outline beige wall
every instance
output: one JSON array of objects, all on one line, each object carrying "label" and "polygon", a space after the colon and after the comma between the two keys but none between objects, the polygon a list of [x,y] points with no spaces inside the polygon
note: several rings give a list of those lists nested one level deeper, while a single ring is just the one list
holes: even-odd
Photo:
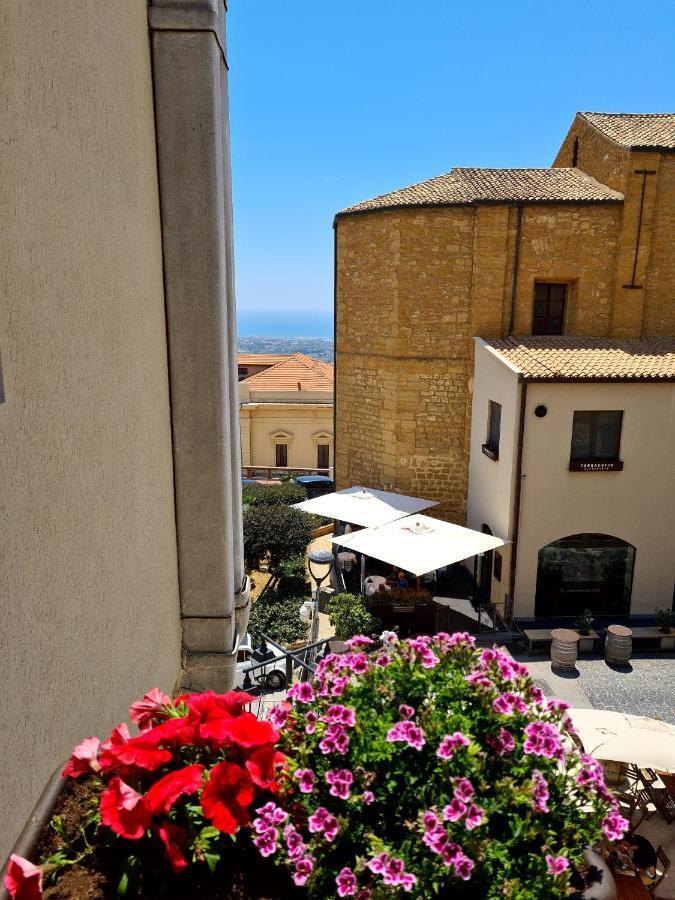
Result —
[{"label": "beige wall", "polygon": [[244,403],[240,408],[240,418],[243,465],[256,466],[274,466],[276,461],[275,454],[275,440],[288,445],[288,467],[316,468],[318,464],[317,444],[329,444],[329,463],[333,467],[333,405],[329,403],[253,403]]},{"label": "beige wall", "polygon": [[[555,540],[577,533],[602,533],[618,537],[636,547],[631,614],[652,614],[655,607],[671,607],[675,574],[675,468],[672,461],[672,447],[675,440],[675,385],[671,384],[528,384],[525,418],[521,505],[514,604],[516,617],[534,616],[538,550]],[[500,537],[512,539],[518,426],[522,385],[518,383],[518,372],[477,343],[473,396],[473,415],[467,525],[479,529],[484,522]],[[569,462],[573,413],[580,409],[618,409],[624,411],[620,457],[625,468],[618,472],[569,472]],[[488,398],[502,403],[500,458],[496,463],[480,452],[485,439]],[[502,582],[492,581],[492,601],[501,603],[509,589],[510,546],[504,547]],[[533,410],[539,404],[547,406],[547,416],[537,419]]]},{"label": "beige wall", "polygon": [[0,346],[7,402],[0,406],[0,653],[3,666],[3,721],[0,738],[3,775],[0,790],[0,859],[7,852],[48,776],[80,737],[105,733],[125,715],[129,701],[154,684],[170,690],[180,668],[180,634],[160,233],[146,0],[27,2],[7,0],[0,4],[3,184],[0,200],[1,281]]}]

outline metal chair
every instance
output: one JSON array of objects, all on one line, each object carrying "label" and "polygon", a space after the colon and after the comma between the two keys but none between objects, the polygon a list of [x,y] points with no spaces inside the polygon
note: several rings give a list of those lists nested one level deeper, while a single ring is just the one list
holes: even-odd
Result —
[{"label": "metal chair", "polygon": [[663,849],[663,848],[660,844],[656,851],[657,863],[656,871],[657,875],[657,879],[651,884],[650,884],[648,889],[653,893],[658,885],[663,881],[670,866],[670,860]]},{"label": "metal chair", "polygon": [[665,788],[659,789],[650,784],[645,788],[651,801],[659,813],[670,825],[675,819],[675,800],[669,794]]}]

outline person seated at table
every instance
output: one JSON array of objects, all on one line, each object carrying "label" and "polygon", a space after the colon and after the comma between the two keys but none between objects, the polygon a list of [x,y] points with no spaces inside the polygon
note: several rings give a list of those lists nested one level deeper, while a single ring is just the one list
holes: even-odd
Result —
[{"label": "person seated at table", "polygon": [[386,579],[386,583],[392,586],[397,586],[399,578],[399,572],[396,566],[392,566],[391,570]]},{"label": "person seated at table", "polygon": [[400,589],[405,589],[409,587],[409,583],[405,573],[402,571],[397,572],[397,581],[396,586]]},{"label": "person seated at table", "polygon": [[648,884],[656,878],[656,866],[657,860],[655,848],[645,837],[628,831],[616,849],[629,857],[634,867],[644,882]]}]

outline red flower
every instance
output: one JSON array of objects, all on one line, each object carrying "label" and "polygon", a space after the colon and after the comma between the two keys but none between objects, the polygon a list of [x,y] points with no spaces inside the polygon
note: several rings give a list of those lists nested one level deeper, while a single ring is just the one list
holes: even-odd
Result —
[{"label": "red flower", "polygon": [[42,871],[40,867],[34,865],[27,860],[15,854],[11,854],[9,864],[3,882],[11,898],[15,900],[39,900],[42,896]]},{"label": "red flower", "polygon": [[187,839],[187,834],[184,829],[176,825],[170,823],[166,823],[155,828],[156,832],[163,843],[165,848],[167,857],[174,872],[178,872],[184,869],[188,866],[188,861],[185,857],[182,851]]},{"label": "red flower", "polygon": [[98,761],[101,768],[104,771],[118,767],[118,761],[114,753],[117,748],[130,740],[130,735],[126,723],[121,723],[114,728],[108,740],[101,744]]},{"label": "red flower", "polygon": [[95,737],[88,737],[75,747],[71,756],[64,768],[62,772],[62,777],[71,777],[76,778],[91,771],[97,772],[102,769],[97,759],[100,743],[99,739]]},{"label": "red flower", "polygon": [[140,731],[143,732],[150,728],[161,712],[164,706],[171,705],[171,700],[169,696],[162,692],[157,688],[153,688],[143,696],[142,700],[133,703],[130,708],[129,713],[132,722],[138,725]]},{"label": "red flower", "polygon": [[143,836],[149,824],[152,814],[146,805],[142,796],[121,780],[118,776],[114,776],[107,787],[101,795],[100,802],[101,821],[113,831],[123,837],[131,840],[139,839]]},{"label": "red flower", "polygon": [[191,713],[187,716],[177,717],[171,717],[160,724],[146,731],[141,735],[144,745],[151,746],[156,748],[162,745],[176,747],[196,743],[198,731],[198,718]]},{"label": "red flower", "polygon": [[202,781],[203,765],[192,765],[179,770],[171,772],[158,780],[148,791],[144,799],[147,807],[153,815],[168,812],[180,795],[194,793],[201,787]]},{"label": "red flower", "polygon": [[149,732],[145,733],[122,744],[115,748],[111,753],[117,761],[127,766],[134,766],[149,771],[153,771],[170,761],[173,756],[169,750],[158,748],[153,741],[146,740],[146,736]]},{"label": "red flower", "polygon": [[234,834],[239,826],[247,824],[249,820],[248,808],[254,799],[254,788],[252,779],[248,772],[237,765],[229,762],[222,762],[212,767],[201,797],[202,808],[205,816],[220,830],[229,834]]},{"label": "red flower", "polygon": [[244,712],[237,718],[221,721],[218,733],[221,740],[228,740],[242,748],[253,748],[275,743],[279,737],[278,733],[269,722],[259,720],[253,713]]},{"label": "red flower", "polygon": [[274,791],[276,788],[275,771],[275,767],[279,764],[284,762],[285,758],[284,754],[276,750],[273,745],[267,745],[253,751],[245,763],[245,766],[251,777],[255,785],[261,788]]}]

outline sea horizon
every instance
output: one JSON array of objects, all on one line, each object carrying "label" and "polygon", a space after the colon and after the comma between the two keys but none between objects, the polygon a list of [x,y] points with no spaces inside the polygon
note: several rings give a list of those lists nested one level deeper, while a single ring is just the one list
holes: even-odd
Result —
[{"label": "sea horizon", "polygon": [[333,310],[326,311],[304,310],[239,310],[237,312],[237,332],[239,337],[282,338],[302,337],[309,338],[333,339]]}]

